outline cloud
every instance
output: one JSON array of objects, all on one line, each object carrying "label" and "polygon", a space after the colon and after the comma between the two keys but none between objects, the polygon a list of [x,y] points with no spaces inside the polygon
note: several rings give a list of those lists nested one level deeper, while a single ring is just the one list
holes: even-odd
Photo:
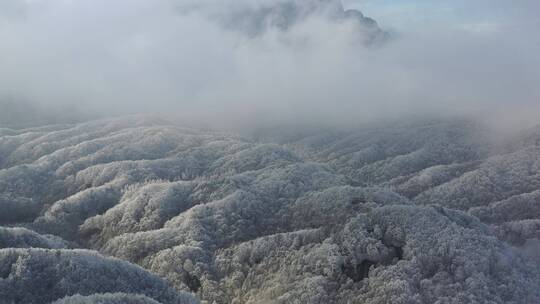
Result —
[{"label": "cloud", "polygon": [[536,84],[539,77],[539,40],[531,23],[535,20],[528,7],[538,5],[528,0],[508,6],[501,1],[484,9],[507,11],[507,19],[495,26],[490,25],[456,28],[437,27],[411,31],[404,29],[383,44],[370,43],[377,32],[361,14],[343,11],[337,1],[315,0],[308,1],[286,0],[249,1],[245,0],[224,1],[160,0],[79,1],[63,0],[2,1],[6,9],[0,16],[0,96],[50,106],[75,104],[85,111],[112,114],[144,112],[173,113],[196,120],[221,124],[255,121],[295,121],[347,123],[408,115],[441,114],[470,115],[494,110],[529,108],[539,102],[540,90]]}]

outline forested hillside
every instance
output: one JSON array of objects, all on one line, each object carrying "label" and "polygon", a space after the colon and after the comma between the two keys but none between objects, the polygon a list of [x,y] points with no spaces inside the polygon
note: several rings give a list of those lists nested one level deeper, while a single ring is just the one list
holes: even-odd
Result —
[{"label": "forested hillside", "polygon": [[29,129],[0,129],[0,292],[7,303],[247,303],[534,303],[540,301],[538,255],[540,232],[540,132],[535,128],[506,139],[495,138],[490,130],[472,122],[460,120],[397,123],[350,129],[265,129],[238,134],[180,127],[161,119],[142,117],[124,117],[77,124],[54,125]]}]

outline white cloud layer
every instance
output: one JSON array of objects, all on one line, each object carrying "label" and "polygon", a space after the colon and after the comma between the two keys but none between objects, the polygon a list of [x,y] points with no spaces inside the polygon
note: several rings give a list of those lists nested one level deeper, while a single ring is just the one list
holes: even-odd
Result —
[{"label": "white cloud layer", "polygon": [[513,2],[510,7],[505,1],[482,1],[483,5],[458,2],[462,10],[482,8],[503,17],[496,24],[479,22],[459,28],[438,27],[409,30],[402,29],[383,45],[367,46],[363,43],[372,32],[362,30],[351,20],[340,21],[330,18],[325,10],[314,10],[284,30],[273,23],[255,36],[230,26],[227,22],[238,20],[243,28],[252,26],[246,16],[257,11],[264,1],[233,0],[224,5],[222,1],[163,0],[159,1],[139,0],[81,0],[9,0],[0,2],[0,96],[48,105],[76,104],[85,110],[101,113],[152,112],[177,113],[220,123],[233,123],[247,120],[298,120],[334,122],[354,122],[414,114],[446,114],[455,115],[517,111],[513,117],[537,119],[540,89],[537,83],[540,78],[540,43],[534,13],[537,2],[529,0]]}]

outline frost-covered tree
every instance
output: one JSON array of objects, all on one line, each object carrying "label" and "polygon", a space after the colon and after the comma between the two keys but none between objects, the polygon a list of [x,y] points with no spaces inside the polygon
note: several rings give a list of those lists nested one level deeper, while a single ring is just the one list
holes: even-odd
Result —
[{"label": "frost-covered tree", "polygon": [[[0,139],[0,225],[0,277],[2,297],[16,303],[112,303],[137,300],[143,303],[190,303],[193,299],[179,292],[188,292],[209,303],[529,303],[538,302],[540,277],[533,263],[535,240],[540,238],[538,202],[538,147],[512,142],[511,147],[494,148],[482,140],[484,132],[474,124],[458,121],[411,123],[346,130],[259,130],[253,137],[178,127],[161,120],[134,117],[4,132]],[[97,253],[66,248],[87,248],[124,261],[104,257]]]},{"label": "frost-covered tree", "polygon": [[13,227],[15,228],[7,227],[0,227],[0,249],[5,248],[43,248],[58,249],[67,248],[68,244],[59,237],[52,235],[41,235],[35,232],[25,228]]},{"label": "frost-covered tree", "polygon": [[125,303],[134,304],[160,304],[160,303],[150,298],[144,296],[120,293],[116,293],[114,294],[98,294],[94,295],[86,296],[77,295],[64,298],[60,300],[54,302],[51,304],[127,304]]},{"label": "frost-covered tree", "polygon": [[167,286],[162,280],[139,267],[120,260],[104,257],[94,252],[79,250],[16,249],[0,249],[0,297],[6,303],[48,303],[74,294],[89,295],[97,293],[112,293],[117,292],[141,294],[163,303],[180,304],[195,303],[194,299],[189,295],[177,292]]}]

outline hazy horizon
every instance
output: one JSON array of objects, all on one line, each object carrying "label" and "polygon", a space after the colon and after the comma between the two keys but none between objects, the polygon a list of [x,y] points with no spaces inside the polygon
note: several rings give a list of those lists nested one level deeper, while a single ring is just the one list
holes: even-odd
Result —
[{"label": "hazy horizon", "polygon": [[[511,120],[511,116],[521,118],[511,123],[535,122],[539,117],[540,40],[536,34],[538,22],[534,13],[538,2],[529,0],[510,3],[503,1],[429,1],[417,0],[381,1],[344,1],[345,9],[357,9],[378,22],[384,37],[374,42],[373,31],[351,19],[341,19],[328,12],[327,4],[340,2],[321,0],[297,1],[297,7],[292,15],[284,10],[268,11],[269,6],[286,1],[272,0],[257,1],[233,0],[225,4],[215,0],[105,1],[34,0],[30,1],[9,0],[0,3],[0,100],[27,102],[48,109],[67,107],[92,116],[144,113],[172,113],[209,123],[222,121],[225,125],[239,122],[276,121],[297,121],[335,123],[341,124],[413,116],[473,116]],[[267,18],[260,24],[253,21],[263,15]],[[285,28],[279,23],[284,21],[291,23]]]}]

